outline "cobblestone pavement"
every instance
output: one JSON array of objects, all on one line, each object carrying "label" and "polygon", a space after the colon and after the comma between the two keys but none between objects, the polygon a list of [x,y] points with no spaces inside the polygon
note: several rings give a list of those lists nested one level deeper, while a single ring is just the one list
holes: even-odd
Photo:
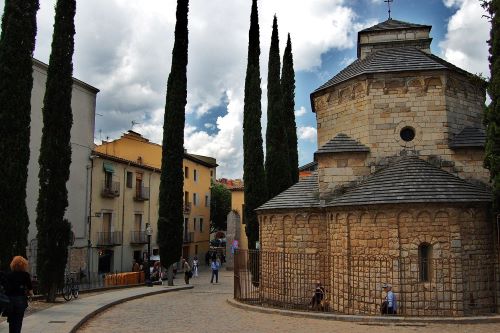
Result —
[{"label": "cobblestone pavement", "polygon": [[[500,333],[500,324],[452,325],[438,324],[389,324],[371,325],[316,319],[300,318],[248,311],[236,308],[228,304],[226,300],[232,297],[233,286],[232,281],[232,272],[221,271],[219,278],[219,284],[210,284],[208,272],[203,272],[200,277],[190,280],[196,288],[190,290],[147,297],[117,305],[95,317],[84,325],[78,332],[83,333],[128,332],[179,332],[186,333],[191,332],[244,333],[293,332],[316,333],[363,333],[367,332],[372,333],[414,333],[435,332],[444,333]],[[182,283],[181,276],[175,280],[176,285]]]}]

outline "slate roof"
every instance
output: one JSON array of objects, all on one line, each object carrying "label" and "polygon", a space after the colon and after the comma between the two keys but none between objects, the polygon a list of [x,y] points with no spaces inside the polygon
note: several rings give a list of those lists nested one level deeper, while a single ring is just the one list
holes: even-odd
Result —
[{"label": "slate roof", "polygon": [[472,127],[465,127],[462,131],[453,138],[449,145],[451,149],[464,148],[482,148],[485,146],[486,136],[484,128]]},{"label": "slate roof", "polygon": [[326,206],[343,206],[406,203],[462,202],[491,202],[492,197],[489,191],[480,186],[472,184],[426,162],[416,157],[412,156],[403,158],[381,170],[376,172],[355,187],[348,189],[346,193],[329,201]]},{"label": "slate roof", "polygon": [[427,28],[431,29],[432,27],[433,26],[411,23],[397,20],[393,19],[389,19],[385,21],[360,31],[361,32],[368,32],[386,30],[408,29],[417,28]]},{"label": "slate roof", "polygon": [[281,209],[286,208],[300,208],[319,207],[319,200],[318,195],[319,191],[318,178],[316,171],[310,177],[306,177],[302,179],[297,183],[275,197],[265,203],[256,209],[257,210]]},{"label": "slate roof", "polygon": [[298,170],[301,171],[313,171],[317,170],[317,162],[313,161],[313,162],[308,163],[299,167]]},{"label": "slate roof", "polygon": [[440,58],[434,55],[426,53],[416,48],[410,47],[404,48],[392,48],[382,49],[376,52],[370,53],[367,57],[362,60],[358,59],[341,71],[331,79],[315,90],[312,94],[360,75],[367,74],[389,72],[416,71],[427,70],[439,70],[448,69],[462,73],[467,74],[467,72]]},{"label": "slate roof", "polygon": [[352,152],[369,152],[370,150],[368,147],[342,133],[340,133],[317,150],[315,154],[331,153]]}]

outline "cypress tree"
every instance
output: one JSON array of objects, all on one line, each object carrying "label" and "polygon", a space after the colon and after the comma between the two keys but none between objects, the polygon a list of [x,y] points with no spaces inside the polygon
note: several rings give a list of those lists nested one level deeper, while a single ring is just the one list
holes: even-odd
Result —
[{"label": "cypress tree", "polygon": [[500,0],[483,1],[483,6],[488,10],[491,26],[489,43],[490,81],[488,87],[488,91],[491,98],[491,103],[486,109],[485,117],[486,133],[485,161],[484,162],[485,167],[490,170],[490,176],[492,184],[494,198],[493,207],[495,213],[500,213],[500,55],[500,18],[496,15],[500,5]]},{"label": "cypress tree", "polygon": [[188,53],[188,0],[178,0],[176,13],[175,40],[173,49],[171,71],[168,78],[163,133],[162,162],[162,169],[159,194],[159,213],[157,242],[159,246],[162,265],[169,268],[169,285],[173,284],[171,277],[171,265],[177,261],[181,255],[183,226],[183,172],[184,142],[185,108],[187,101],[187,75]]},{"label": "cypress tree", "polygon": [[295,115],[294,113],[295,109],[295,104],[294,100],[295,96],[295,74],[294,70],[292,48],[290,35],[289,33],[283,59],[281,83],[283,102],[283,118],[287,141],[287,147],[290,171],[292,184],[297,183],[299,179],[298,162],[298,158],[297,137]]},{"label": "cypress tree", "polygon": [[291,179],[284,119],[282,93],[280,79],[280,63],[279,42],[277,21],[277,17],[274,16],[268,67],[268,103],[267,114],[268,120],[266,134],[266,155],[265,168],[269,198],[274,197],[289,187],[293,183]]},{"label": "cypress tree", "polygon": [[267,196],[264,166],[263,143],[261,131],[261,118],[262,114],[261,107],[261,99],[262,91],[260,85],[261,81],[260,74],[260,65],[259,61],[260,51],[259,30],[257,0],[253,0],[252,4],[250,21],[248,55],[245,84],[244,109],[243,132],[244,164],[244,193],[245,199],[244,218],[246,222],[246,232],[249,242],[249,249],[255,249],[256,242],[259,238],[259,226],[256,214],[254,210],[265,202]]},{"label": "cypress tree", "polygon": [[71,226],[64,216],[68,203],[66,184],[70,175],[71,153],[71,131],[73,120],[71,104],[73,79],[72,80],[73,66],[72,59],[74,51],[74,37],[75,33],[74,20],[76,9],[76,0],[57,0],[55,12],[55,19],[51,53],[49,63],[43,111],[43,127],[39,160],[39,181],[40,185],[37,209],[37,237],[38,243],[37,272],[41,288],[47,295],[47,301],[54,302],[57,289],[63,284],[69,244],[70,240]]},{"label": "cypress tree", "polygon": [[26,255],[27,238],[29,222],[25,201],[26,197],[27,169],[30,154],[29,145],[30,136],[31,92],[33,84],[32,71],[32,58],[35,45],[36,28],[36,14],[39,8],[39,0],[7,0],[5,4],[0,39],[0,153],[3,158],[0,168],[0,194],[0,269],[6,269],[14,255]]}]

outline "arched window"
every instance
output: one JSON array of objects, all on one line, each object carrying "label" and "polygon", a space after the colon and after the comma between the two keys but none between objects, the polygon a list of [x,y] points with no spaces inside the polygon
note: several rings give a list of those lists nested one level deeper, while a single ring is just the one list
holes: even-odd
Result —
[{"label": "arched window", "polygon": [[430,282],[432,274],[432,245],[428,243],[421,243],[418,248],[419,258],[419,278],[420,282]]}]

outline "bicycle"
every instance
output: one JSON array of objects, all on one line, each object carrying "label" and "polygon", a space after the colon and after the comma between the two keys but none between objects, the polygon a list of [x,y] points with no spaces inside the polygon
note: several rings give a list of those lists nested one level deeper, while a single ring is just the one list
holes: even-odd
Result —
[{"label": "bicycle", "polygon": [[66,279],[63,290],[63,297],[66,301],[70,301],[73,297],[77,299],[79,295],[79,283],[75,281],[75,279],[74,278],[69,276]]}]

